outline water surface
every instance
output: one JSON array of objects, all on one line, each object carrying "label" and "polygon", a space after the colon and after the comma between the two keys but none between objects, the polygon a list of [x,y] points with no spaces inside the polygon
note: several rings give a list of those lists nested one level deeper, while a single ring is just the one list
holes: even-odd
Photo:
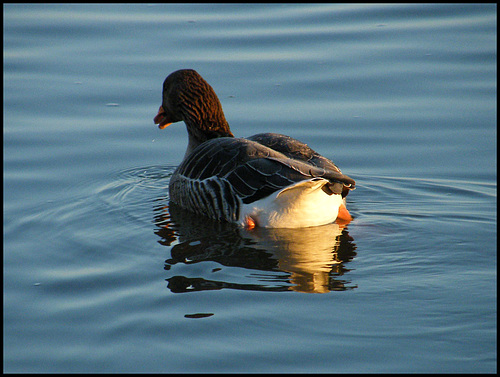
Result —
[{"label": "water surface", "polygon": [[[475,373],[496,372],[496,237],[497,5],[219,4],[35,4],[5,4],[4,13],[4,372],[384,372]],[[299,139],[335,162],[358,183],[348,198],[348,207],[355,219],[345,227],[334,224],[303,230],[244,230],[194,217],[169,204],[168,181],[185,152],[188,137],[182,122],[160,131],[152,122],[161,101],[162,82],[171,71],[193,67],[212,85],[219,96],[233,133],[241,137],[273,130]]]}]

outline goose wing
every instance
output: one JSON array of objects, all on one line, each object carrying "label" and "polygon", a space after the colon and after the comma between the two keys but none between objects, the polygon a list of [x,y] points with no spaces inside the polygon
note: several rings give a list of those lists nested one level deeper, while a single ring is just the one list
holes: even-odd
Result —
[{"label": "goose wing", "polygon": [[[306,144],[300,141],[285,135],[274,133],[261,133],[248,138],[283,154],[291,159],[301,161],[314,166],[323,168],[327,171],[329,171],[341,173],[341,171],[333,162],[315,151]],[[354,180],[351,185],[345,185],[341,193],[342,197],[346,196],[350,190],[354,189]]]},{"label": "goose wing", "polygon": [[[354,189],[355,181],[343,174],[332,162],[321,156],[302,143],[294,143],[293,139],[285,137],[277,138],[273,137],[269,134],[260,134],[248,139],[238,138],[219,138],[207,141],[195,149],[180,165],[176,173],[188,180],[203,181],[217,177],[219,181],[224,181],[230,184],[234,192],[246,204],[263,198],[277,191],[299,182],[315,179],[326,179],[326,192],[340,194],[345,190]],[[282,151],[273,149],[273,145]]]},{"label": "goose wing", "polygon": [[342,171],[330,160],[319,154],[306,144],[300,141],[285,135],[274,133],[262,133],[251,136],[247,139],[255,141],[272,149],[279,152],[292,159],[302,161],[317,167],[322,167],[328,170],[340,172]]}]

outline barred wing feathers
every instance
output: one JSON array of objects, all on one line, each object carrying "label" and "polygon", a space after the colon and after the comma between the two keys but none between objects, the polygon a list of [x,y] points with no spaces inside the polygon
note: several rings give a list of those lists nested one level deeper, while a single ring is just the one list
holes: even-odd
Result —
[{"label": "barred wing feathers", "polygon": [[325,180],[325,192],[329,194],[340,194],[345,190],[354,189],[354,180],[342,174],[338,168],[329,160],[316,153],[305,144],[286,136],[274,134],[258,134],[247,139],[239,138],[220,138],[209,140],[199,146],[183,161],[174,174],[170,183],[170,194],[173,201],[196,212],[205,213],[213,218],[237,221],[239,217],[240,203],[248,204],[257,201],[297,183],[309,180]]}]

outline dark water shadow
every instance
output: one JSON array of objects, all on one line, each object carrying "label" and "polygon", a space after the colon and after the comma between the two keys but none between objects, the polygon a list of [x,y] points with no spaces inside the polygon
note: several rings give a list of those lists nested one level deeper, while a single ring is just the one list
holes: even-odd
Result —
[{"label": "dark water shadow", "polygon": [[[344,276],[349,270],[346,266],[356,255],[356,246],[345,225],[335,223],[317,227],[294,229],[259,229],[247,230],[232,224],[222,223],[197,215],[192,214],[168,202],[166,198],[161,198],[156,201],[154,209],[155,234],[159,237],[159,243],[170,248],[170,257],[165,262],[165,270],[173,275],[166,279],[168,288],[175,293],[227,289],[261,291],[292,291],[312,293],[324,293],[332,291],[342,291],[357,288]],[[230,278],[217,280],[200,276],[200,262],[217,262],[221,267],[214,268],[212,263],[209,268],[214,273],[226,267],[242,268],[240,281],[234,283],[234,270]],[[188,272],[199,275],[195,277],[185,276],[188,266],[198,265]],[[183,266],[181,274],[172,274],[178,265]],[[248,282],[250,272],[251,283]]]}]

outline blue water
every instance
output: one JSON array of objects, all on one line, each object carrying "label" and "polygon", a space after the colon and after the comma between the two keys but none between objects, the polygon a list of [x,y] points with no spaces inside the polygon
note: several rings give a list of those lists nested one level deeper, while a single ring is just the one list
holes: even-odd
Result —
[{"label": "blue water", "polygon": [[[367,372],[492,373],[497,369],[497,174],[497,84],[497,5],[221,4],[35,4],[4,4],[4,372]],[[358,185],[348,197],[348,207],[355,219],[343,229],[335,224],[296,231],[262,230],[248,231],[194,217],[169,205],[167,186],[171,175],[184,154],[188,138],[182,122],[160,131],[152,122],[161,102],[162,81],[170,72],[182,68],[195,68],[217,91],[233,133],[240,137],[268,131],[284,133],[301,140],[337,163]]]}]

